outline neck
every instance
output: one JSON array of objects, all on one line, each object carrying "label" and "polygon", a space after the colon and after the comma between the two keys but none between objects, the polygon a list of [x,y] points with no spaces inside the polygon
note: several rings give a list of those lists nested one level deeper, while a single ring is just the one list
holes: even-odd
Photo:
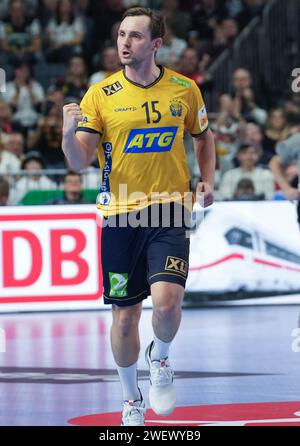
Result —
[{"label": "neck", "polygon": [[250,172],[254,170],[255,168],[255,166],[251,165],[244,165],[242,166],[241,167],[241,168],[243,171]]},{"label": "neck", "polygon": [[66,192],[65,195],[66,198],[71,201],[79,200],[81,196],[81,193],[79,192]]},{"label": "neck", "polygon": [[132,81],[141,85],[146,86],[152,84],[159,77],[160,73],[160,68],[156,65],[154,61],[149,62],[151,63],[145,63],[135,67],[131,66],[125,66],[125,73],[128,79]]}]

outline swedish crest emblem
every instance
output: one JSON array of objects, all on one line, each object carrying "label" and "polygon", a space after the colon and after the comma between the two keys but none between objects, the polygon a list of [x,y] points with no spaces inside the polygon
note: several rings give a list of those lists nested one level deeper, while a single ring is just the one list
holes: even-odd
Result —
[{"label": "swedish crest emblem", "polygon": [[173,100],[175,101],[171,101],[170,106],[171,115],[175,117],[180,117],[182,114],[182,105],[180,101],[179,101]]}]

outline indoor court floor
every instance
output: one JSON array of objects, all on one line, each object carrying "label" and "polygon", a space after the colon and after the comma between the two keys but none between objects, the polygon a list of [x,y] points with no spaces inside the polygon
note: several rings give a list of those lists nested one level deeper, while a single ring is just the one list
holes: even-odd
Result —
[{"label": "indoor court floor", "polygon": [[[170,426],[175,425],[194,426],[209,425],[300,425],[300,350],[299,305],[285,306],[217,307],[210,308],[184,309],[181,328],[171,347],[170,358],[175,374],[178,398],[177,409],[167,417],[158,417],[149,409],[146,415],[146,425]],[[94,426],[120,425],[121,411],[121,391],[110,348],[110,311],[86,311],[82,312],[25,313],[0,315],[0,326],[6,333],[6,353],[0,353],[0,426],[36,426],[40,425],[59,426],[85,425]],[[141,334],[141,352],[139,360],[139,377],[141,390],[147,403],[149,385],[148,374],[144,358],[144,351],[151,339],[151,310],[144,308],[140,326]]]}]

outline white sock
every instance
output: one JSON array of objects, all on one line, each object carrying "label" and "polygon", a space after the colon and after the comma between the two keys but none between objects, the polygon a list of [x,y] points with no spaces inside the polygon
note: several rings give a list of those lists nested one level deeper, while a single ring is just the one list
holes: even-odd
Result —
[{"label": "white sock", "polygon": [[151,360],[155,360],[158,361],[161,359],[168,357],[169,352],[169,348],[171,344],[171,342],[167,343],[157,338],[154,333],[153,341],[154,340],[150,354],[151,356]]},{"label": "white sock", "polygon": [[137,376],[137,362],[128,367],[121,367],[117,365],[117,369],[119,376],[123,392],[123,397],[124,401],[127,400],[140,400],[141,398],[140,392],[138,387]]}]

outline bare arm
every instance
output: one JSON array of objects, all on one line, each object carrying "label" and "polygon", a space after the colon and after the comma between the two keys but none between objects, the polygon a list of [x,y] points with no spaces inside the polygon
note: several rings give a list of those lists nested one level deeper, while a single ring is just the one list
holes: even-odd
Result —
[{"label": "bare arm", "polygon": [[197,188],[196,192],[197,198],[204,207],[208,206],[213,203],[214,176],[216,160],[215,147],[214,139],[212,131],[208,128],[203,134],[196,138],[193,138],[194,149],[196,158],[199,166],[202,178],[202,181],[197,184]]},{"label": "bare arm", "polygon": [[80,170],[86,167],[88,167],[94,156],[95,149],[97,146],[100,138],[99,134],[80,131],[76,133],[75,132],[78,123],[83,119],[80,108],[78,104],[68,104],[63,107],[63,131],[62,148],[71,168],[76,171]]},{"label": "bare arm", "polygon": [[293,200],[298,199],[300,198],[300,192],[298,189],[291,187],[284,175],[281,162],[281,159],[279,155],[274,155],[269,164],[269,166],[274,175],[275,178],[280,187],[289,200]]}]

